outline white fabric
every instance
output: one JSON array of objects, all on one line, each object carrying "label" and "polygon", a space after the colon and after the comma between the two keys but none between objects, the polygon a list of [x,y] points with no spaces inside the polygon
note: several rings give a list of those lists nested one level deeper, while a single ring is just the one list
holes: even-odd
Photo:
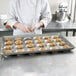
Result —
[{"label": "white fabric", "polygon": [[[45,27],[46,27],[51,20],[51,14],[49,5],[48,0],[11,0],[10,4],[9,8],[10,7],[8,11],[10,11],[8,13],[9,21],[8,19],[8,24],[12,25],[11,26],[11,27],[17,22],[24,24],[26,27],[26,25],[31,26],[33,26],[37,23],[41,21],[44,23]],[[27,34],[25,33],[24,33],[18,29],[14,29],[14,35]],[[37,33],[35,32],[40,33],[43,31],[41,29],[37,29],[39,30],[35,30],[37,31],[32,33]]]}]

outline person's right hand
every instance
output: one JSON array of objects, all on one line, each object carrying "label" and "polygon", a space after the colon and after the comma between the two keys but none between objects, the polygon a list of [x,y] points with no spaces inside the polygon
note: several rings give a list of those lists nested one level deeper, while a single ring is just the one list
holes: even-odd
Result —
[{"label": "person's right hand", "polygon": [[17,23],[13,26],[15,27],[21,30],[21,31],[25,33],[28,32],[32,32],[31,27],[23,25],[24,24]]}]

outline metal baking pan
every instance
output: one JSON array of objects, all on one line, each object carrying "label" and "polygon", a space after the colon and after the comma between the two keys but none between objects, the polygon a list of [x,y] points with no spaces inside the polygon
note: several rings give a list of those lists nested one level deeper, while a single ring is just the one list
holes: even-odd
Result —
[{"label": "metal baking pan", "polygon": [[[44,52],[48,52],[61,51],[66,51],[74,49],[74,47],[67,39],[60,35],[59,34],[59,39],[60,37],[61,41],[66,42],[64,43],[70,47],[68,48],[60,48],[63,46],[59,46],[56,42],[56,47],[59,47],[56,49],[50,49],[53,48],[48,46],[50,45],[46,45],[49,43],[45,42],[45,39],[42,37],[47,36],[48,36],[53,39],[54,44],[56,41],[52,38],[55,36],[48,34],[43,34],[41,35],[30,35],[16,36],[6,36],[2,37],[2,45],[1,50],[4,56],[12,55],[21,54],[26,54],[35,53],[39,53],[40,51],[40,53]],[[12,46],[11,53],[5,53],[4,50],[5,50],[4,47],[6,46],[5,41],[6,38],[11,38],[12,40]],[[43,39],[44,44],[44,48],[46,48],[46,49],[42,51],[43,50],[39,50],[40,47],[38,45],[34,38],[36,37],[41,37],[42,41]],[[35,46],[33,47],[35,47],[35,51],[32,51],[28,49],[25,42],[27,40],[32,40],[32,42],[33,42]],[[15,39],[17,38],[21,38],[23,47],[23,49],[18,49],[16,48]],[[20,51],[21,50],[22,52],[17,52]],[[17,51],[17,50],[18,50],[19,51]],[[24,51],[22,51],[22,50],[23,50]]]}]

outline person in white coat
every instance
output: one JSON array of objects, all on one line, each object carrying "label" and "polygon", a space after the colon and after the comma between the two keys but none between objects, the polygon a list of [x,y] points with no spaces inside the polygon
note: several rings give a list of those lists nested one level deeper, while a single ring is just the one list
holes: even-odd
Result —
[{"label": "person in white coat", "polygon": [[51,17],[52,18],[50,9],[48,0],[11,0],[10,3],[8,14],[8,18],[9,18],[8,22],[9,26],[10,24],[11,26],[14,30],[13,35],[18,35],[33,34],[41,34],[42,33],[42,29],[43,27],[46,28],[46,27],[49,23],[51,21]]}]

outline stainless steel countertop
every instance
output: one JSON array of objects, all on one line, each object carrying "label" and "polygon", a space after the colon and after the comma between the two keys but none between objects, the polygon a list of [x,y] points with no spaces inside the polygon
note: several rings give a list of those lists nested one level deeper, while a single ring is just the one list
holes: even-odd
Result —
[{"label": "stainless steel countertop", "polygon": [[[9,58],[3,61],[0,61],[0,76],[76,76],[76,48],[73,50],[72,49],[73,53],[69,53],[57,54],[51,55],[53,54],[45,54],[36,56],[32,55],[34,56],[21,56]],[[72,44],[74,44],[76,46],[76,37],[67,37],[68,40],[72,42]]]},{"label": "stainless steel countertop", "polygon": [[71,30],[74,29],[72,30],[76,30],[76,24],[74,23],[69,22],[63,23],[58,23],[54,21],[50,22],[50,24],[45,28],[43,28],[44,33],[45,32],[50,31],[56,31],[61,30],[59,31],[69,30],[67,29]]},{"label": "stainless steel countertop", "polygon": [[0,32],[7,31],[14,31],[12,29],[0,28]]},{"label": "stainless steel countertop", "polygon": [[6,26],[3,25],[2,26],[0,22],[0,32],[5,31],[12,31],[12,29],[8,29],[4,27]]},{"label": "stainless steel countertop", "polygon": [[54,21],[50,22],[50,23],[47,27],[46,29],[50,29],[48,28],[52,29],[56,28],[57,29],[76,29],[76,23],[67,22],[63,23],[58,23]]},{"label": "stainless steel countertop", "polygon": [[0,28],[0,32],[7,31],[13,31],[13,29],[8,29],[4,27],[2,28]]}]

